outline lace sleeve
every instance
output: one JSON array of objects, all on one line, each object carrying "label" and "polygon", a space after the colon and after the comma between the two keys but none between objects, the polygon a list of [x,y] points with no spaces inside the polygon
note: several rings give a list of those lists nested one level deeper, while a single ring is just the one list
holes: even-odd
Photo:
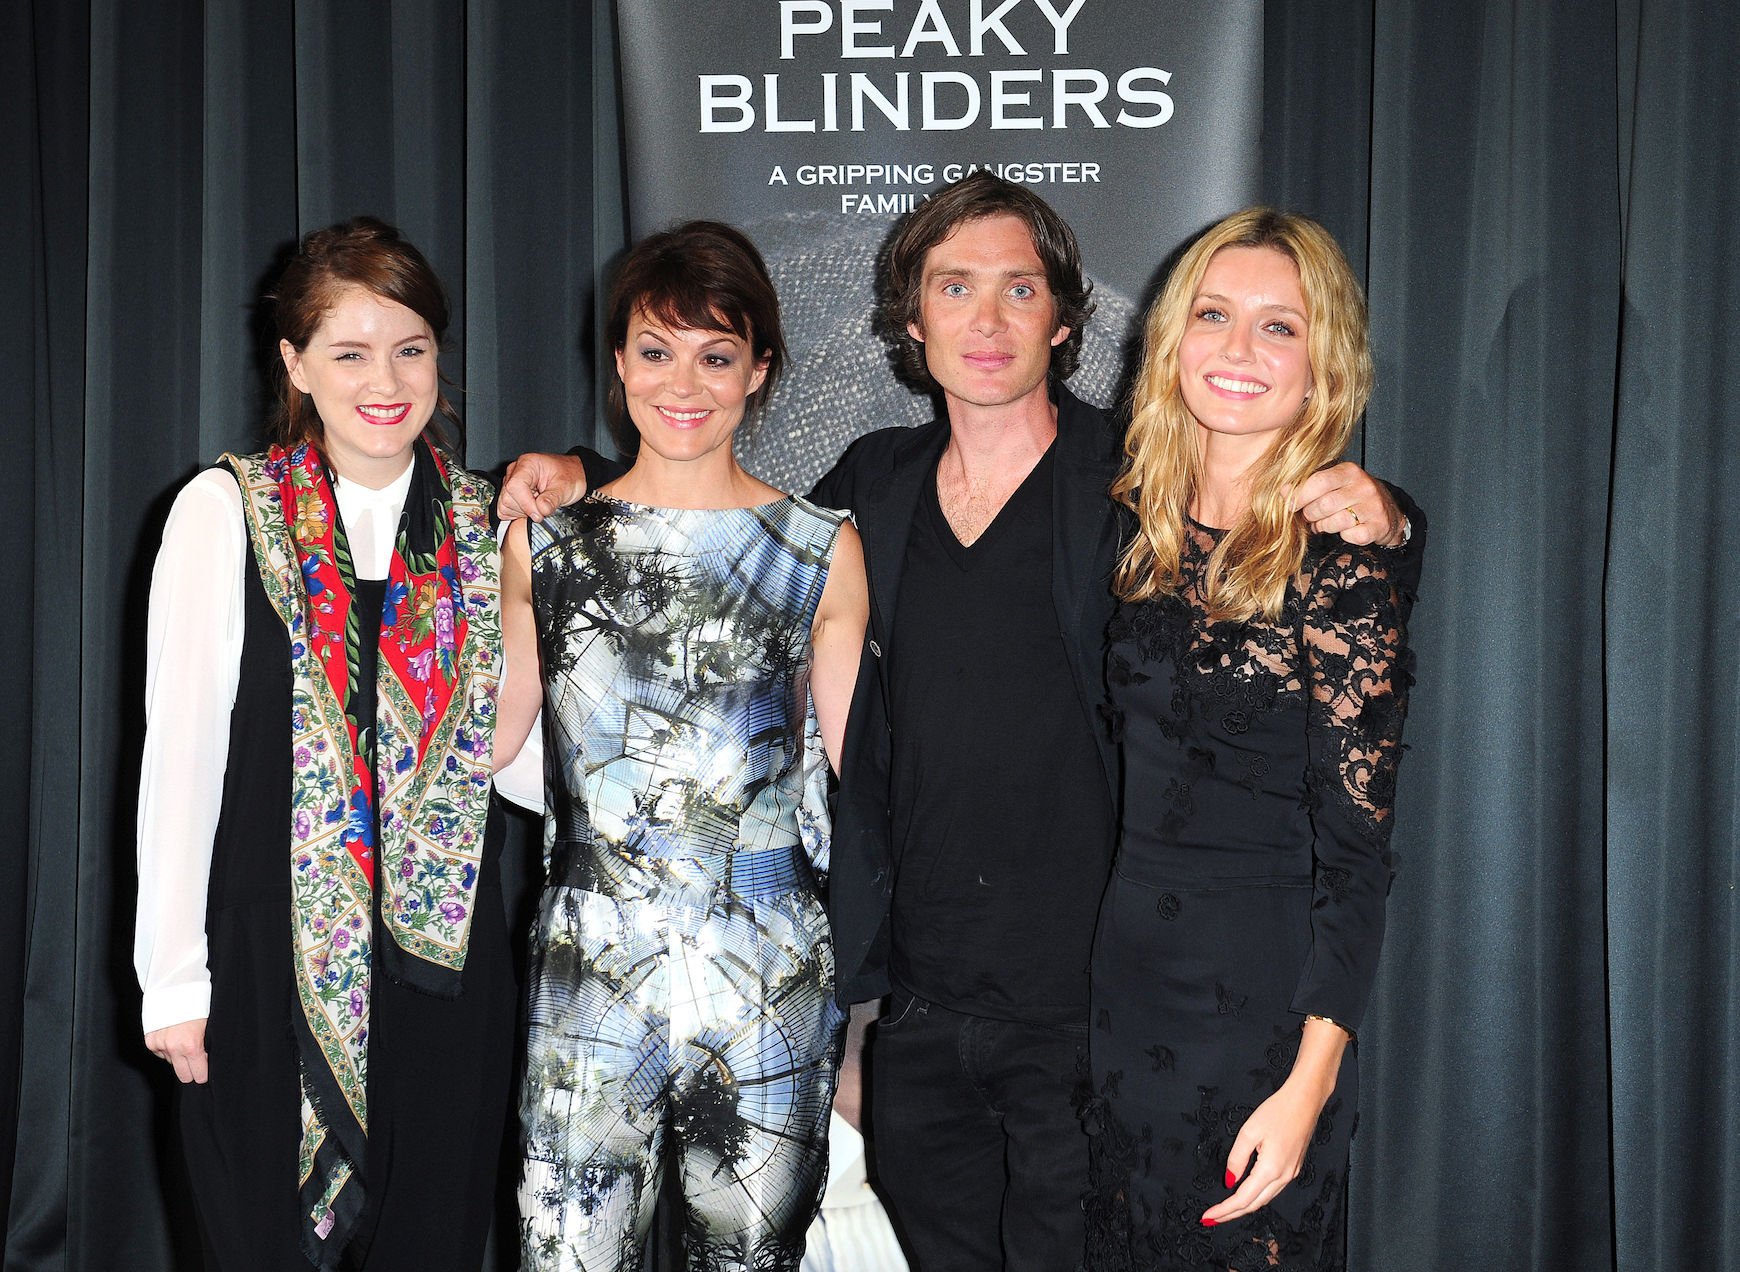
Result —
[{"label": "lace sleeve", "polygon": [[1412,663],[1406,636],[1406,603],[1385,559],[1374,551],[1340,546],[1322,561],[1315,574],[1302,620],[1301,642],[1309,670],[1308,732],[1310,801],[1313,821],[1314,888],[1311,949],[1293,1001],[1295,1011],[1328,1017],[1354,1031],[1359,1027],[1369,996],[1383,937],[1385,904],[1391,879],[1390,839],[1396,778]]},{"label": "lace sleeve", "polygon": [[1372,548],[1374,553],[1385,565],[1391,582],[1399,593],[1399,615],[1404,626],[1408,622],[1420,580],[1429,531],[1426,514],[1403,488],[1384,482],[1410,526],[1408,542],[1393,548]]}]

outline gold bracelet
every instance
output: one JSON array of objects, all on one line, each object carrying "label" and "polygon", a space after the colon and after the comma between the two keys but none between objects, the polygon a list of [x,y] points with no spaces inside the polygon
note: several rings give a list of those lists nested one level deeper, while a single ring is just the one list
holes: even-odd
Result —
[{"label": "gold bracelet", "polygon": [[1357,1036],[1355,1032],[1340,1022],[1324,1015],[1307,1013],[1304,1019],[1308,1021],[1315,1020],[1331,1025],[1340,1030],[1347,1036],[1350,1041],[1356,1040]]}]

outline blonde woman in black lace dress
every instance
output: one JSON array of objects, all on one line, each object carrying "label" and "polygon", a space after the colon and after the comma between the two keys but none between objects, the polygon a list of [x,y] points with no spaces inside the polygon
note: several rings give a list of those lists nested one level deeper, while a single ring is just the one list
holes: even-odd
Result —
[{"label": "blonde woman in black lace dress", "polygon": [[1343,1219],[1349,1143],[1356,1115],[1357,1037],[1381,946],[1390,873],[1388,842],[1410,663],[1396,553],[1315,534],[1288,506],[1288,489],[1341,456],[1372,381],[1363,293],[1332,238],[1310,219],[1254,208],[1222,221],[1187,251],[1149,316],[1124,469],[1112,491],[1136,521],[1114,582],[1123,602],[1109,632],[1108,683],[1126,764],[1120,859],[1102,909],[1093,962],[1094,1176],[1088,1259],[1090,1269],[1320,1269],[1344,1266]]}]

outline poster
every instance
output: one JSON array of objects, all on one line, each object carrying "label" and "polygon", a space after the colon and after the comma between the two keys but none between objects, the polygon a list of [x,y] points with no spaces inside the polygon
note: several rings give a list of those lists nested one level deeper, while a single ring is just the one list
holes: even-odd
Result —
[{"label": "poster", "polygon": [[1168,258],[1194,232],[1252,200],[1259,175],[1262,98],[1262,5],[1254,0],[1116,2],[1112,0],[753,0],[702,8],[687,0],[617,0],[624,164],[631,238],[686,219],[707,216],[739,225],[764,252],[780,294],[791,363],[763,421],[739,441],[746,465],[777,487],[805,490],[854,437],[875,428],[930,420],[937,403],[896,376],[891,351],[874,326],[877,264],[896,219],[931,193],[975,168],[988,167],[1045,197],[1077,230],[1097,306],[1071,388],[1088,400],[1110,403],[1127,365],[1131,334]]}]

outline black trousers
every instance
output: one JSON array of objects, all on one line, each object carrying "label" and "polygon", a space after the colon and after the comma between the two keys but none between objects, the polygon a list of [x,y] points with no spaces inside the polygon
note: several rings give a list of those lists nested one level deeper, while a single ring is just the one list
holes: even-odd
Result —
[{"label": "black trousers", "polygon": [[1074,1109],[1074,1094],[1085,1073],[1087,1025],[1057,1027],[963,1015],[897,990],[872,1039],[873,1121],[877,1173],[915,1272],[1069,1272],[1081,1263],[1084,1242],[1083,1197],[1087,1190],[1088,1142]]}]

